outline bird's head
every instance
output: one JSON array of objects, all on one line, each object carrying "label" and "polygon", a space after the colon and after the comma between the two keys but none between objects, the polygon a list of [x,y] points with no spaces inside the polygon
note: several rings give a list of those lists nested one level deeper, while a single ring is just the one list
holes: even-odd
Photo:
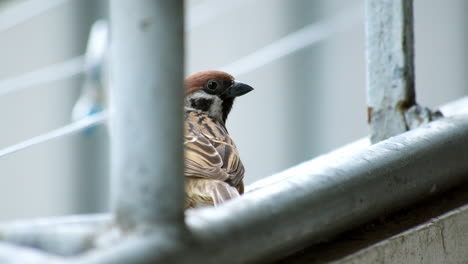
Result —
[{"label": "bird's head", "polygon": [[246,84],[235,81],[234,77],[227,73],[220,71],[202,71],[190,75],[185,81],[185,109],[204,113],[216,119],[224,124],[231,110],[235,98],[245,94],[253,90],[253,88]]}]

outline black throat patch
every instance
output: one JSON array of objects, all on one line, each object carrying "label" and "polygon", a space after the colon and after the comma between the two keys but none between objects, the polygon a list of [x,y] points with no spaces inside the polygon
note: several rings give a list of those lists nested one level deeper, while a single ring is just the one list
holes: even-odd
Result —
[{"label": "black throat patch", "polygon": [[200,111],[205,112],[209,111],[210,108],[213,103],[213,101],[212,99],[200,98],[195,98],[190,100],[191,107]]},{"label": "black throat patch", "polygon": [[223,123],[225,123],[230,112],[232,108],[234,102],[234,98],[226,98],[223,100],[222,107],[222,111],[223,111],[222,115]]}]

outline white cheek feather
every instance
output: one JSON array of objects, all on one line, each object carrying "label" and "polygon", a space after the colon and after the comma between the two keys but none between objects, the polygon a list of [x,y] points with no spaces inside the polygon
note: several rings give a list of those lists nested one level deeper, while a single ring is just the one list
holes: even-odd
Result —
[{"label": "white cheek feather", "polygon": [[219,120],[222,120],[223,111],[222,110],[222,100],[218,97],[216,96],[215,100],[210,109],[210,115],[215,117]]},{"label": "white cheek feather", "polygon": [[218,96],[214,95],[207,94],[205,91],[200,90],[188,96],[186,99],[185,109],[198,112],[203,112],[201,111],[193,108],[189,106],[190,104],[191,99],[198,99],[202,98],[212,100],[213,102],[210,108],[207,113],[210,116],[217,118],[218,120],[222,120],[222,101]]}]

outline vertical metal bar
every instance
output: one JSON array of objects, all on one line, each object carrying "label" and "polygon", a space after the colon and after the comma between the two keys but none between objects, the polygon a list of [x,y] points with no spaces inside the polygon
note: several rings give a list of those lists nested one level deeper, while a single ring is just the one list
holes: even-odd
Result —
[{"label": "vertical metal bar", "polygon": [[371,141],[376,142],[398,134],[408,130],[404,114],[406,110],[415,104],[414,50],[413,23],[413,0],[366,0],[367,21],[366,26],[366,43],[368,68],[367,70],[368,118],[371,128]]},{"label": "vertical metal bar", "polygon": [[366,26],[367,74],[368,120],[370,124],[370,137],[372,144],[429,122],[442,116],[441,111],[433,111],[416,103],[415,88],[414,49],[413,14],[413,0],[366,0],[367,20]]},{"label": "vertical metal bar", "polygon": [[165,228],[183,225],[184,190],[182,134],[183,69],[183,58],[184,54],[183,43],[183,0],[133,0],[112,0],[110,4],[111,10],[111,90],[111,122],[112,200],[117,222],[122,230],[149,229],[156,227]]},{"label": "vertical metal bar", "polygon": [[429,122],[442,116],[439,111],[433,111],[416,103],[415,88],[414,47],[413,18],[413,0],[366,0],[367,21],[366,26],[367,74],[368,120],[370,126],[370,138],[373,143],[386,139]]}]

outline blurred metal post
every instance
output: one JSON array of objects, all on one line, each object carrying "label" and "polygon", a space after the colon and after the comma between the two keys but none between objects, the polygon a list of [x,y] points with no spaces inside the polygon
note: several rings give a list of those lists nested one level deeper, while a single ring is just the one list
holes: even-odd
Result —
[{"label": "blurred metal post", "polygon": [[112,204],[117,223],[122,230],[138,231],[155,229],[167,231],[173,227],[181,227],[184,223],[184,191],[182,134],[183,68],[184,51],[183,46],[183,0],[138,0],[134,1],[122,0],[111,0],[110,5],[112,37],[111,52],[111,121]]},{"label": "blurred metal post", "polygon": [[440,113],[433,113],[428,109],[417,105],[415,93],[414,46],[413,21],[413,0],[366,0],[367,19],[366,24],[367,78],[368,110],[368,121],[371,127],[370,136],[372,143],[386,139],[430,121]]}]

